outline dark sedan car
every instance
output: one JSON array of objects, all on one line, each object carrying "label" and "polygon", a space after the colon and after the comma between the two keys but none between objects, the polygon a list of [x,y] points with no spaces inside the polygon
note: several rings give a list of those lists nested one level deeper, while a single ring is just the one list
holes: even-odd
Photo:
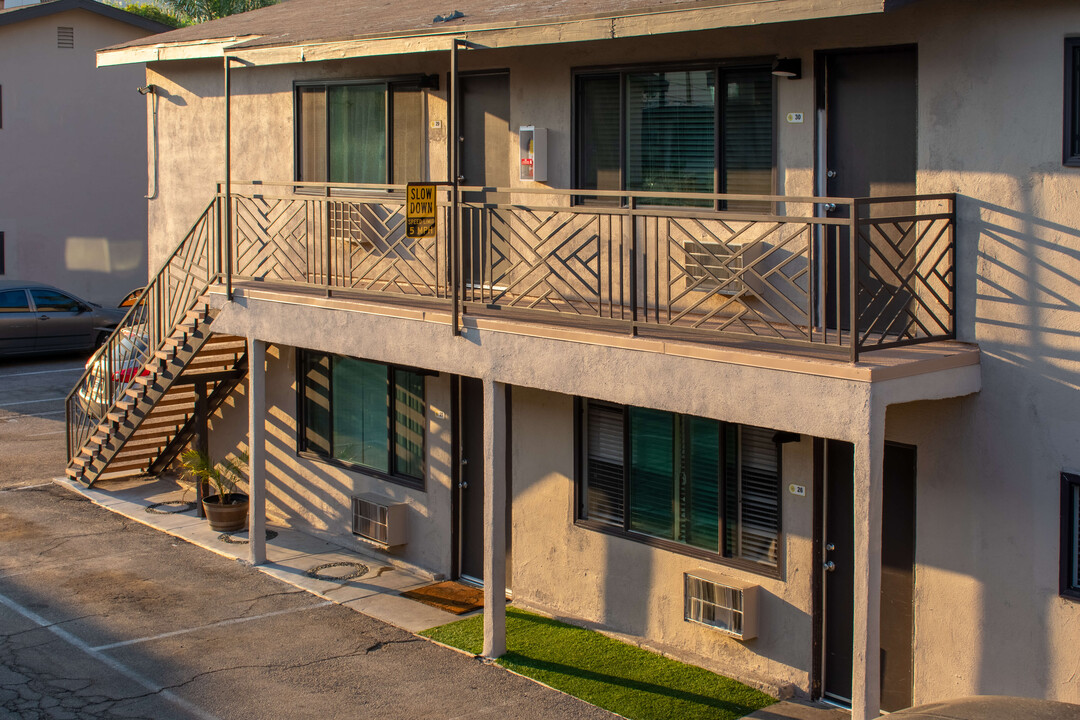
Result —
[{"label": "dark sedan car", "polygon": [[9,281],[0,281],[0,357],[23,354],[90,350],[101,344],[125,315],[128,310],[105,308],[48,285],[27,281]]}]

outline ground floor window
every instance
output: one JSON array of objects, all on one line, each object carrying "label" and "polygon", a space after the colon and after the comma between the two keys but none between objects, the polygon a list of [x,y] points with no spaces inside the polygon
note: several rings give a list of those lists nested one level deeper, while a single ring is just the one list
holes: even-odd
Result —
[{"label": "ground floor window", "polygon": [[1060,590],[1062,595],[1080,598],[1080,475],[1064,472],[1061,474],[1062,486],[1062,520],[1061,577]]},{"label": "ground floor window", "polygon": [[676,549],[695,550],[774,569],[778,567],[781,524],[780,501],[780,451],[772,430],[653,410],[585,400],[580,401],[580,454],[578,519],[583,525],[671,545]]},{"label": "ground floor window", "polygon": [[424,375],[416,371],[348,357],[305,350],[299,353],[300,383],[300,419],[299,452],[385,476],[391,480],[414,486],[421,486],[424,478],[425,418]]}]

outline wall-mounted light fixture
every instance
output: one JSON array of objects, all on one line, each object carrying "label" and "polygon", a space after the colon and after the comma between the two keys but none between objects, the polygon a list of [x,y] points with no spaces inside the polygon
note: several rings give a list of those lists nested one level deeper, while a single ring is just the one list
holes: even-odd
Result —
[{"label": "wall-mounted light fixture", "polygon": [[136,88],[140,95],[155,94],[157,89],[155,85],[149,83],[148,85]]},{"label": "wall-mounted light fixture", "polygon": [[777,58],[772,65],[772,75],[779,77],[783,77],[794,80],[801,78],[801,58]]}]

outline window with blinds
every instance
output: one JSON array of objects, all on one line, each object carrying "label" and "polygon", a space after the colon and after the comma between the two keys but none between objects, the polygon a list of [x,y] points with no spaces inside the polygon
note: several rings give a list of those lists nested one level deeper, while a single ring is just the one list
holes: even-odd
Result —
[{"label": "window with blinds", "polygon": [[1062,484],[1061,505],[1062,518],[1061,571],[1060,593],[1065,596],[1080,598],[1080,475],[1064,472],[1061,475]]},{"label": "window with blinds", "polygon": [[424,376],[414,371],[359,359],[304,350],[299,359],[301,381],[299,447],[301,453],[331,461],[344,467],[362,469],[411,486],[422,486],[425,470],[425,413]]},{"label": "window with blinds", "polygon": [[415,83],[377,82],[350,84],[305,84],[296,88],[297,180],[313,182],[381,184],[386,183],[404,183],[422,179],[425,137],[421,90]]},{"label": "window with blinds", "polygon": [[[719,192],[770,195],[773,182],[773,79],[768,67],[718,67],[589,73],[578,74],[575,89],[575,174],[577,186],[582,189],[675,192]],[[641,201],[648,204],[711,205],[697,201],[645,198]],[[768,204],[753,202],[730,203],[727,209],[768,210]]]},{"label": "window with blinds", "polygon": [[582,464],[579,518],[592,526],[661,541],[773,567],[779,565],[780,513],[780,455],[772,430],[647,409],[582,400]]}]

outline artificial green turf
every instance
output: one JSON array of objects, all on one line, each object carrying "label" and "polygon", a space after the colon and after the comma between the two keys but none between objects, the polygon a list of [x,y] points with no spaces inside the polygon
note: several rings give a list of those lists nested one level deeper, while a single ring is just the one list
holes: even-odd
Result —
[{"label": "artificial green turf", "polygon": [[[497,661],[502,666],[633,720],[726,720],[740,717],[775,702],[774,698],[733,680],[590,631],[517,609],[507,608],[507,654]],[[482,652],[483,616],[479,615],[426,631],[422,634],[439,642],[476,654]]]}]

